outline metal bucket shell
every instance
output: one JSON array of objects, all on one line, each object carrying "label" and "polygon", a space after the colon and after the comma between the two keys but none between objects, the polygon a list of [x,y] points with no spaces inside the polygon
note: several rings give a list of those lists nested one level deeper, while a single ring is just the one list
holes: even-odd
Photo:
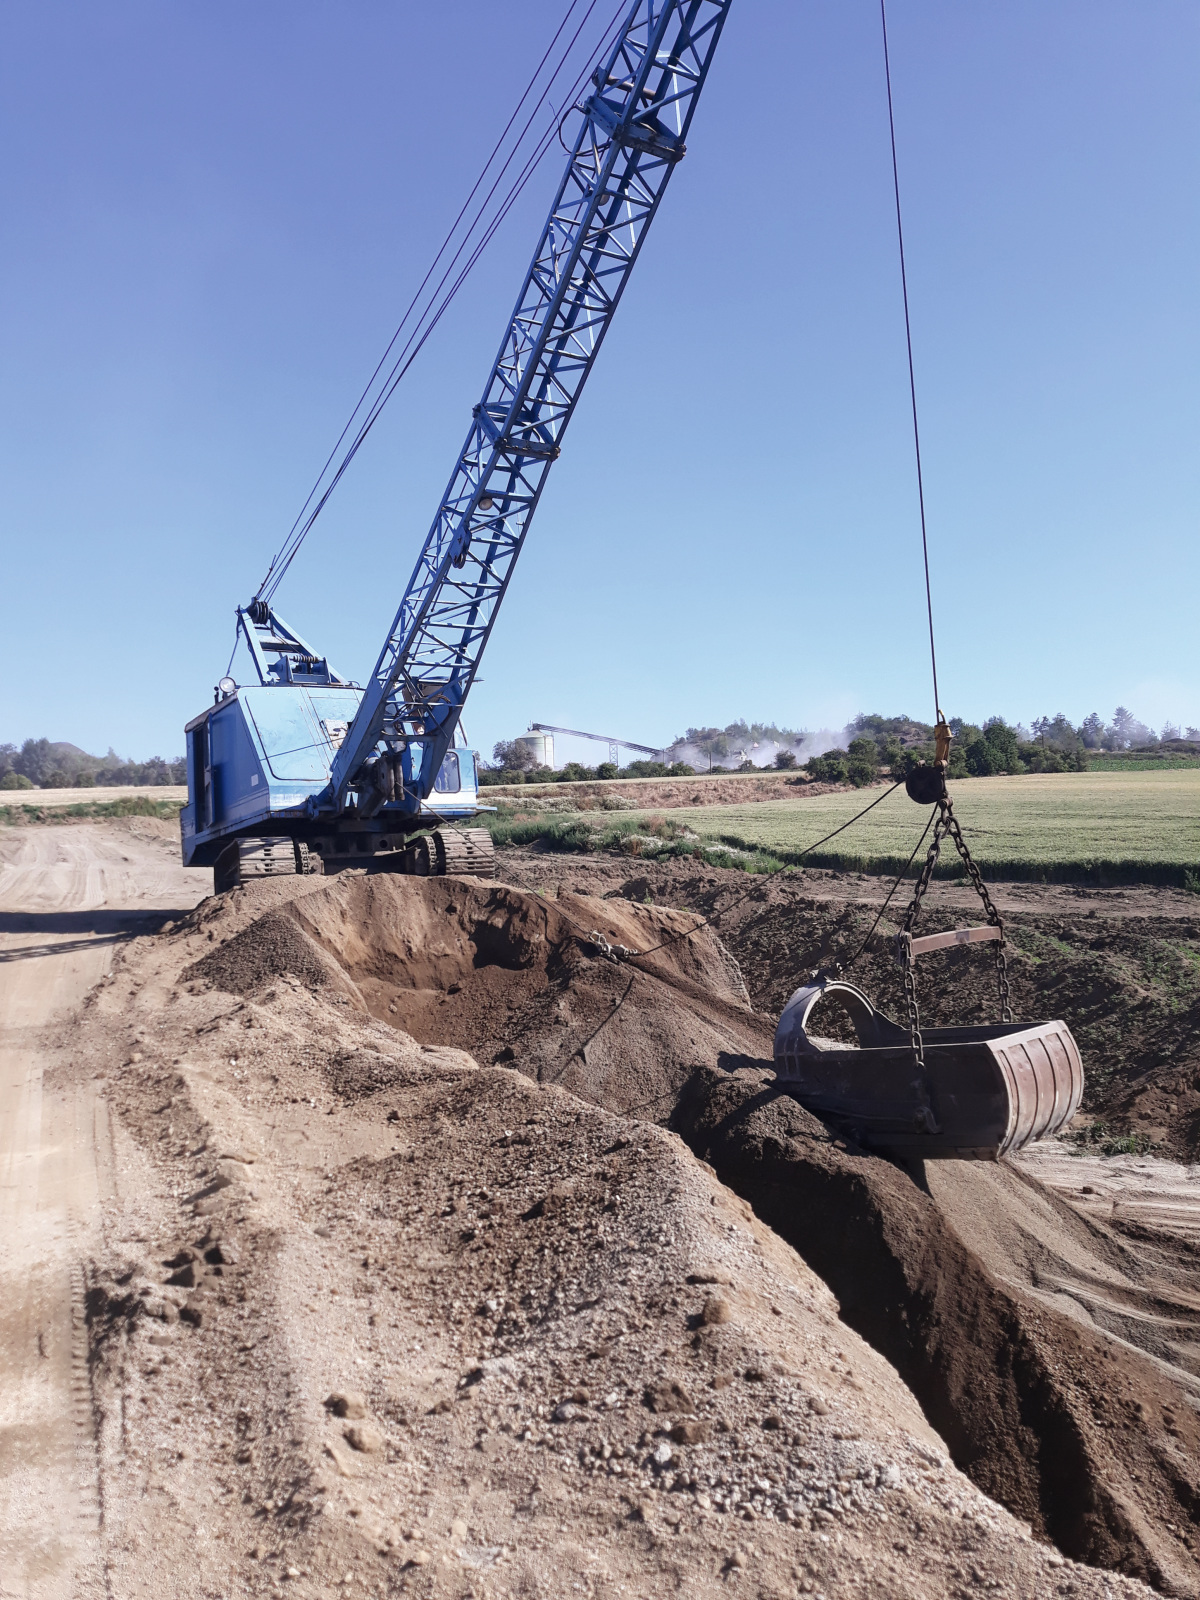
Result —
[{"label": "metal bucket shell", "polygon": [[[906,1030],[879,1012],[856,986],[822,978],[797,990],[782,1013],[775,1035],[774,1057],[779,1080],[809,1111],[842,1124],[864,1146],[904,1158],[994,1160],[1062,1130],[1077,1113],[1085,1084],[1081,1056],[1068,1026],[1062,1021],[923,1029],[925,1071],[918,1070]],[[849,1013],[859,1040],[858,1048],[823,1039],[809,1030],[809,1018],[819,1000],[835,996]]]}]

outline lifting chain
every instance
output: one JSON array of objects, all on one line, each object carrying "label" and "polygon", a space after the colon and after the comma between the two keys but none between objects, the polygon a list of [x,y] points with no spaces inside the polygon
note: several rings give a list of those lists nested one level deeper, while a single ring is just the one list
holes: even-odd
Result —
[{"label": "lifting chain", "polygon": [[996,943],[997,988],[1003,1023],[1012,1021],[1006,950],[1002,920],[988,892],[963,836],[948,795],[938,799],[939,813],[930,845],[910,903],[897,936],[898,953],[903,972],[903,981],[911,1044],[917,1066],[924,1067],[924,1058],[912,947],[913,933],[923,900],[939,857],[943,838],[948,835],[956,847],[984,907],[987,922],[1000,930],[1001,937]]}]

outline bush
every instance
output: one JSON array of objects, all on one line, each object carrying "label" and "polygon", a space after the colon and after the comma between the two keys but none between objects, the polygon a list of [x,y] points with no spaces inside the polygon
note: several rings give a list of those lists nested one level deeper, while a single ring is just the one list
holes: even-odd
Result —
[{"label": "bush", "polygon": [[54,768],[47,773],[40,783],[40,787],[48,789],[63,789],[71,786],[69,776],[60,768]]},{"label": "bush", "polygon": [[95,779],[93,774],[86,772],[80,772],[75,776],[74,783],[74,787],[95,787]]},{"label": "bush", "polygon": [[894,776],[899,776],[905,769],[905,751],[898,741],[891,737],[886,737],[876,742],[880,761],[887,766]]},{"label": "bush", "polygon": [[667,775],[673,777],[690,777],[696,775],[696,769],[692,766],[683,762],[674,762],[669,766]]},{"label": "bush", "polygon": [[874,763],[854,756],[847,764],[846,776],[848,781],[856,788],[870,785],[878,779],[878,768]]},{"label": "bush", "polygon": [[604,762],[597,765],[595,775],[598,780],[610,781],[619,778],[619,767],[613,762]]},{"label": "bush", "polygon": [[859,737],[850,742],[848,749],[850,759],[868,765],[873,769],[877,769],[879,764],[879,750],[875,740]]},{"label": "bush", "polygon": [[815,780],[826,782],[845,782],[847,778],[847,753],[839,749],[833,749],[820,756],[810,758],[806,763],[806,769]]},{"label": "bush", "polygon": [[794,770],[797,766],[797,759],[795,753],[789,750],[779,750],[775,758],[774,765],[777,770]]},{"label": "bush", "polygon": [[0,780],[0,790],[8,791],[31,790],[36,786],[26,775],[9,770]]}]

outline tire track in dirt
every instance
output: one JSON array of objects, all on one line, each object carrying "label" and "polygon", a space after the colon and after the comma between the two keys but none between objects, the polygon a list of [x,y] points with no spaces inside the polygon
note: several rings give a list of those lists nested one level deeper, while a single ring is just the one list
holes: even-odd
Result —
[{"label": "tire track in dirt", "polygon": [[96,1251],[104,1204],[116,1194],[108,1111],[90,1083],[67,1091],[53,1087],[47,1075],[69,1034],[61,1033],[80,1003],[111,963],[113,948],[155,908],[186,908],[205,892],[207,875],[187,875],[172,861],[156,829],[82,826],[0,830],[0,1567],[6,1590],[34,1600],[100,1596],[107,1593],[100,1541],[102,1498],[94,1430],[94,1407],[84,1302],[86,1259]]}]

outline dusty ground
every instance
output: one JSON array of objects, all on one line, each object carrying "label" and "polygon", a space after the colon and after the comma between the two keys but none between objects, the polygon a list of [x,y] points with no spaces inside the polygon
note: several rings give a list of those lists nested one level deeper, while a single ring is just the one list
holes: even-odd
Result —
[{"label": "dusty ground", "polygon": [[771,772],[741,775],[702,774],[689,778],[628,779],[591,782],[490,786],[480,792],[483,802],[502,800],[520,812],[521,802],[555,800],[582,810],[618,796],[639,808],[742,804],[827,793],[846,786],[813,782],[803,771]]},{"label": "dusty ground", "polygon": [[47,1082],[47,1070],[58,1057],[51,1041],[110,966],[115,948],[138,929],[155,925],[162,910],[186,911],[206,892],[209,874],[186,874],[164,847],[158,824],[134,822],[106,828],[44,828],[0,831],[0,1256],[0,1595],[103,1594],[102,1493],[94,1441],[85,1300],[86,1263],[104,1251],[100,1220],[117,1184],[114,1129],[106,1099],[86,1072],[66,1084]]},{"label": "dusty ground", "polygon": [[0,805],[18,806],[31,805],[53,809],[59,809],[82,803],[110,802],[115,800],[144,798],[155,801],[173,801],[185,804],[187,797],[187,785],[73,787],[62,789],[40,789],[0,791]]},{"label": "dusty ground", "polygon": [[[595,1595],[1095,1595],[1142,1592],[1133,1572],[1172,1593],[1200,1594],[1192,1553],[1198,1429],[1186,1346],[1197,1312],[1188,1246],[1142,1221],[1136,1235],[1016,1169],[948,1168],[914,1176],[852,1149],[770,1086],[770,1017],[747,1000],[781,978],[751,956],[738,967],[695,915],[630,899],[580,865],[541,885],[537,858],[508,856],[505,885],[360,877],[274,881],[205,901],[169,856],[165,827],[150,822],[0,835],[0,861],[43,850],[0,878],[4,939],[70,976],[58,988],[11,985],[5,996],[4,1204],[41,1174],[4,1246],[9,1367],[0,1440],[0,1594],[234,1594]],[[54,922],[124,853],[117,896],[172,911],[165,926]],[[611,946],[667,946],[636,963],[608,960],[596,932]],[[25,1111],[33,1084],[58,1121]],[[703,911],[701,888],[672,898]],[[1095,1565],[1066,1561],[1047,1537]]]}]

